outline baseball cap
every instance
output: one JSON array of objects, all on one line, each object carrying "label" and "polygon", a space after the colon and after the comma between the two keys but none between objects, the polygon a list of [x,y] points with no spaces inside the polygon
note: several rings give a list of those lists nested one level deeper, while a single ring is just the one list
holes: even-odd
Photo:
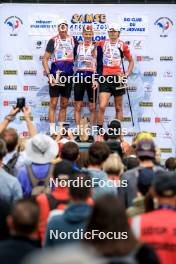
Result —
[{"label": "baseball cap", "polygon": [[156,173],[152,184],[157,195],[161,197],[172,197],[176,196],[176,172],[160,171],[156,172]]},{"label": "baseball cap", "polygon": [[112,23],[108,25],[108,31],[116,31],[120,32],[121,30],[121,29],[119,25],[115,23]]},{"label": "baseball cap", "polygon": [[152,139],[143,139],[141,140],[140,140],[136,146],[136,155],[139,157],[146,157],[155,158],[155,145]]},{"label": "baseball cap", "polygon": [[68,21],[65,19],[60,19],[58,22],[58,26],[62,24],[64,24],[68,25]]}]

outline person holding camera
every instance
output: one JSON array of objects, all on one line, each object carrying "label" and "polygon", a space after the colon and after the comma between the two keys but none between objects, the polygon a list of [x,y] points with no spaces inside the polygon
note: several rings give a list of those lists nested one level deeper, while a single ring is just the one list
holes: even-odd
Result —
[{"label": "person holding camera", "polygon": [[[60,97],[60,109],[59,113],[58,122],[59,127],[62,127],[63,122],[65,122],[66,118],[66,112],[70,95],[71,94],[72,84],[73,69],[74,53],[75,42],[74,38],[68,35],[68,21],[61,19],[58,25],[58,35],[50,39],[47,45],[43,59],[43,66],[46,74],[48,78],[49,86],[49,92],[50,98],[49,111],[50,133],[52,136],[56,131],[56,111],[58,100],[59,95]],[[51,69],[49,66],[49,61],[51,57]]]}]

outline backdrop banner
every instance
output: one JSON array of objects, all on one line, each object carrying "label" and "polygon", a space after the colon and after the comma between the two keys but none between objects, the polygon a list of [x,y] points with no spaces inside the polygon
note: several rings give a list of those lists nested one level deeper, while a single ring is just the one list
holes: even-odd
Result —
[{"label": "backdrop banner", "polygon": [[[107,38],[107,28],[108,24],[114,22],[119,24],[122,30],[120,39],[128,44],[132,53],[135,63],[133,73],[129,80],[129,92],[133,111],[135,126],[132,126],[127,95],[124,96],[124,116],[123,127],[126,127],[128,133],[126,138],[130,143],[132,136],[141,131],[148,131],[153,133],[157,145],[161,150],[163,159],[176,154],[176,131],[175,105],[176,103],[176,76],[175,72],[176,66],[176,47],[175,43],[176,35],[175,19],[176,5],[112,5],[110,4],[98,5],[46,4],[0,4],[0,39],[1,74],[0,83],[0,122],[8,114],[12,106],[16,104],[16,99],[23,96],[32,109],[33,120],[39,132],[49,132],[48,113],[49,97],[47,79],[44,75],[42,64],[42,58],[48,41],[52,36],[57,35],[57,28],[58,22],[61,18],[67,19],[69,23],[69,32],[79,40],[82,40],[81,32],[84,24],[92,24],[94,29],[94,40],[102,40]],[[15,120],[10,126],[17,128],[22,136],[27,135],[27,128],[21,111]],[[111,98],[105,114],[105,126],[115,115],[113,97]],[[67,111],[67,120],[74,128],[74,124],[73,93]],[[85,96],[82,112],[89,116],[87,96]],[[128,66],[126,60],[124,65]]]}]

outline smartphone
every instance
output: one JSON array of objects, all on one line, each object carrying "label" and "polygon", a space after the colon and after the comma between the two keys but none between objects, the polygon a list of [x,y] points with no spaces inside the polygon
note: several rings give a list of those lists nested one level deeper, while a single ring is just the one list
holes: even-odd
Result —
[{"label": "smartphone", "polygon": [[24,106],[25,108],[25,98],[23,97],[19,98],[17,98],[17,101],[16,108],[23,109]]}]

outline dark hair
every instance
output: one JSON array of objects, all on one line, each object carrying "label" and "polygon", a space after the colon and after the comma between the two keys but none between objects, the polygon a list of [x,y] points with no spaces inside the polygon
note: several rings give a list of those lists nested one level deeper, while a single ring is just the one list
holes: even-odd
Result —
[{"label": "dark hair", "polygon": [[[91,179],[89,175],[88,174],[80,173],[75,173],[72,178],[72,181],[70,181],[70,185],[69,192],[71,196],[74,200],[83,201],[87,200],[91,195]],[[75,187],[75,182],[77,182],[77,184]]]},{"label": "dark hair", "polygon": [[39,219],[39,207],[37,203],[34,199],[30,198],[30,199],[23,198],[23,199],[18,200],[12,207],[11,215],[13,220],[13,224],[16,232],[17,233],[21,235],[29,235],[34,232],[37,227]]},{"label": "dark hair", "polygon": [[171,170],[169,171],[174,171],[176,168],[176,158],[175,157],[171,157],[169,158],[165,161],[165,165],[166,169]]},{"label": "dark hair", "polygon": [[94,143],[90,146],[88,151],[89,163],[91,165],[101,165],[108,157],[110,153],[110,149],[109,148],[105,142],[96,142]]},{"label": "dark hair", "polygon": [[59,176],[62,175],[66,175],[68,176],[68,180],[69,178],[74,172],[72,165],[72,163],[70,161],[66,160],[62,160],[58,162],[54,165],[53,172],[53,178],[56,179],[58,178],[59,180]]},{"label": "dark hair", "polygon": [[0,219],[0,241],[4,239],[7,239],[9,235],[9,230],[7,224],[7,220],[6,222],[7,217],[10,213],[11,206],[10,202],[5,201],[7,200],[0,199],[0,210],[1,214]]},{"label": "dark hair", "polygon": [[106,256],[120,256],[127,255],[137,245],[137,241],[130,229],[127,218],[125,208],[123,204],[117,197],[113,195],[108,194],[96,200],[93,210],[86,229],[86,232],[90,232],[93,230],[98,230],[105,233],[112,232],[117,234],[127,232],[128,239],[100,239],[97,235],[94,239],[86,240],[87,243],[91,243],[97,250],[101,255]]},{"label": "dark hair", "polygon": [[124,166],[125,164],[125,169],[128,170],[132,169],[138,166],[139,166],[139,159],[137,157],[133,156],[127,156],[129,157],[125,157],[123,160]]},{"label": "dark hair", "polygon": [[76,143],[72,142],[68,142],[64,144],[62,148],[61,154],[61,158],[67,160],[71,161],[72,162],[76,161],[78,157],[79,153],[79,147]]},{"label": "dark hair", "polygon": [[89,164],[88,155],[88,151],[84,151],[80,152],[78,160],[77,159],[76,163],[79,168],[87,168]]},{"label": "dark hair", "polygon": [[2,133],[2,137],[3,139],[6,143],[6,145],[8,152],[10,152],[14,151],[18,144],[18,136],[17,131],[13,128],[9,128],[5,129]]},{"label": "dark hair", "polygon": [[6,144],[4,140],[0,138],[0,160],[2,160],[7,153],[7,149]]},{"label": "dark hair", "polygon": [[138,158],[140,161],[144,161],[148,160],[153,162],[154,163],[155,162],[155,158],[150,157],[146,156],[141,156],[143,157],[138,156]]}]

